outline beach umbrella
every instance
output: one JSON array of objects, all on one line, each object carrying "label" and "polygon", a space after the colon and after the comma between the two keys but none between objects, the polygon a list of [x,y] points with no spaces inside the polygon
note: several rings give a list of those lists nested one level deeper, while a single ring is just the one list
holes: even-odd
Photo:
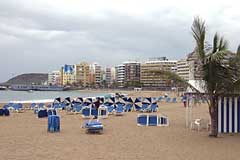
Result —
[{"label": "beach umbrella", "polygon": [[62,98],[58,97],[56,99],[55,97],[53,104],[53,108],[61,108],[61,99]]},{"label": "beach umbrella", "polygon": [[157,103],[157,101],[158,101],[156,97],[153,97],[151,101],[151,103]]},{"label": "beach umbrella", "polygon": [[134,106],[136,111],[139,111],[141,108],[142,102],[142,98],[141,97],[137,97],[134,102]]},{"label": "beach umbrella", "polygon": [[152,102],[152,98],[148,97],[149,98],[144,98],[144,101],[143,99],[142,104],[146,104],[150,105]]},{"label": "beach umbrella", "polygon": [[66,106],[70,105],[71,103],[71,98],[70,97],[66,97],[63,102]]},{"label": "beach umbrella", "polygon": [[100,96],[102,97],[96,97],[96,101],[98,98],[100,102],[100,104],[104,104],[105,100],[104,96]]},{"label": "beach umbrella", "polygon": [[84,102],[84,106],[87,106],[92,107],[94,104],[94,99],[92,98],[86,98]]},{"label": "beach umbrella", "polygon": [[[128,101],[128,97],[125,96],[123,97],[122,98],[126,104]],[[129,98],[130,98],[130,97],[129,96]]]},{"label": "beach umbrella", "polygon": [[118,98],[116,104],[120,104],[125,105],[126,103],[126,102],[123,98],[125,97],[120,98],[122,97]]},{"label": "beach umbrella", "polygon": [[81,104],[82,104],[84,100],[83,99],[82,97],[77,97],[76,101],[80,103]]},{"label": "beach umbrella", "polygon": [[61,99],[62,98],[59,97],[55,98],[53,103],[55,104],[56,103],[61,103]]},{"label": "beach umbrella", "polygon": [[115,109],[117,101],[116,97],[110,97],[108,101],[108,106],[113,106]]}]

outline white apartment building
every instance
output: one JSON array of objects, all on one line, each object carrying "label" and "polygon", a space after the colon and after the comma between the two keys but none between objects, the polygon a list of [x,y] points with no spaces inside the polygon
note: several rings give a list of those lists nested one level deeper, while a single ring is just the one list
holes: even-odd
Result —
[{"label": "white apartment building", "polygon": [[61,75],[60,71],[53,71],[49,73],[48,74],[48,84],[51,85],[61,85]]},{"label": "white apartment building", "polygon": [[118,84],[118,87],[124,87],[125,77],[125,65],[123,64],[116,66],[116,80]]}]

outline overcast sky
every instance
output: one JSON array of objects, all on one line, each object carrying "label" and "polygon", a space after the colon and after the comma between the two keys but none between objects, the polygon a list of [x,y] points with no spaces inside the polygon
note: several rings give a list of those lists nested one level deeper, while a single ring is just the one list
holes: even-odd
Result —
[{"label": "overcast sky", "polygon": [[216,2],[209,0],[194,1],[174,0],[103,0],[0,0],[0,57],[0,82],[6,80],[15,75],[23,73],[40,72],[44,73],[54,70],[58,70],[62,65],[79,63],[80,61],[97,62],[105,66],[112,66],[127,60],[141,60],[153,57],[157,57],[166,56],[170,59],[179,59],[184,57],[194,49],[194,43],[190,30],[194,16],[199,16],[205,19],[208,27],[207,31],[209,41],[215,31],[223,34],[229,41],[231,50],[235,51],[240,40],[240,19],[239,4],[237,1],[225,0],[219,0]]}]

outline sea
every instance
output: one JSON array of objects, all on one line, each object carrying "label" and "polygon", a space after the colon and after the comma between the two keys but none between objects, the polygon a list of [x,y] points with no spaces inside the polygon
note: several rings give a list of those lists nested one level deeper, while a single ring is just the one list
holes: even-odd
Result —
[{"label": "sea", "polygon": [[83,98],[87,97],[91,97],[106,96],[112,94],[114,94],[107,91],[95,91],[83,90],[65,91],[31,91],[33,92],[25,91],[19,91],[5,90],[1,90],[0,93],[0,103],[5,103],[18,101],[27,102],[35,101],[50,102],[54,100],[57,97],[65,98],[68,97],[74,98],[79,97],[83,97]]}]

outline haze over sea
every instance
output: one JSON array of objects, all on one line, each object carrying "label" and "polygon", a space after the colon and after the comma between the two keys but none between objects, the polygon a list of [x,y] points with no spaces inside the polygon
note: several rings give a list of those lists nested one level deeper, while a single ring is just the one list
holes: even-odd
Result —
[{"label": "haze over sea", "polygon": [[89,97],[104,96],[110,93],[109,91],[90,91],[86,90],[82,91],[77,90],[73,91],[35,91],[31,92],[23,91],[15,91],[8,90],[4,91],[0,91],[0,102],[19,101],[23,101],[40,100],[53,99],[57,97],[63,97],[61,98],[70,97],[72,98],[77,97]]}]

